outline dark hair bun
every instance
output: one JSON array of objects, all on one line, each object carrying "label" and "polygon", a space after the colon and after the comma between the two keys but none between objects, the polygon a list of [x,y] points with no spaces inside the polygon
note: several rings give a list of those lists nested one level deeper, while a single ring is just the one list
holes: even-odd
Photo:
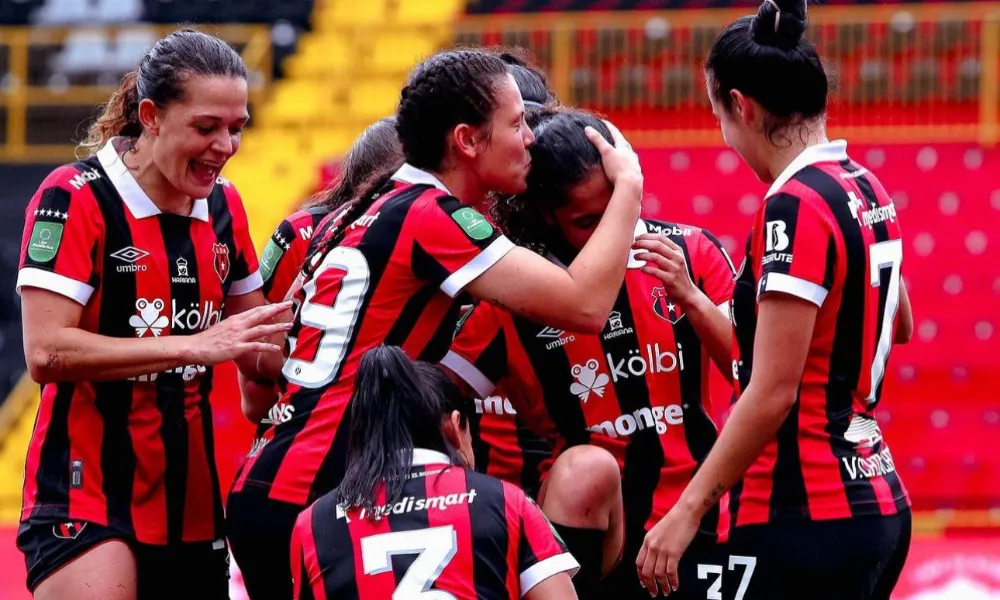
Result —
[{"label": "dark hair bun", "polygon": [[750,34],[755,42],[762,45],[775,47],[785,50],[796,49],[806,30],[807,22],[807,0],[765,0],[761,5],[756,16],[751,23]]}]

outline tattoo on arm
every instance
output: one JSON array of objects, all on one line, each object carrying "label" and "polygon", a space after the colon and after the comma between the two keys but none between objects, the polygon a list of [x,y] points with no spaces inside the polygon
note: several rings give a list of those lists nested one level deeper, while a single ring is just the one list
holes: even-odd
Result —
[{"label": "tattoo on arm", "polygon": [[710,508],[716,504],[725,492],[726,490],[725,486],[720,483],[718,483],[712,490],[704,501],[704,505],[706,508]]}]

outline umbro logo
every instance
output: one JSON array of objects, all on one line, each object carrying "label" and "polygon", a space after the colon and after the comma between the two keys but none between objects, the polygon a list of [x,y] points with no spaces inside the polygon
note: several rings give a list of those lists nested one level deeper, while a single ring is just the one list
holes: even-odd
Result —
[{"label": "umbro logo", "polygon": [[110,254],[110,256],[126,264],[117,266],[116,271],[120,273],[133,273],[147,270],[147,266],[134,264],[150,255],[149,252],[133,246],[128,246]]},{"label": "umbro logo", "polygon": [[561,337],[565,332],[564,330],[561,330],[550,327],[544,327],[537,335],[538,338],[547,339],[557,339]]},{"label": "umbro logo", "polygon": [[545,327],[536,334],[536,338],[552,340],[544,345],[547,351],[575,341],[575,336],[571,334],[567,335],[566,331],[557,329],[550,327]]}]

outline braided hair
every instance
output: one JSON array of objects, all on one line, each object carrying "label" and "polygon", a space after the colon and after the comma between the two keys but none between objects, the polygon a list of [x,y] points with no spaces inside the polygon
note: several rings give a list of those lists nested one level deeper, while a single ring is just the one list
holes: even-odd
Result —
[{"label": "braided hair", "polygon": [[407,163],[426,171],[438,171],[447,155],[447,136],[457,125],[464,124],[477,127],[487,124],[497,106],[495,95],[497,82],[508,75],[507,64],[495,54],[480,50],[453,50],[438,53],[425,60],[414,69],[407,84],[402,88],[397,113],[397,131]]}]

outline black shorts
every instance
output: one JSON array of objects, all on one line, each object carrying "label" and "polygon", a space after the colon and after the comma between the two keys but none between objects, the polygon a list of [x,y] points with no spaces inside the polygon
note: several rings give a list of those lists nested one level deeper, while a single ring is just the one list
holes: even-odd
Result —
[{"label": "black shorts", "polygon": [[113,540],[120,540],[129,546],[136,561],[138,600],[147,600],[183,598],[229,599],[229,554],[224,540],[158,546],[139,543],[129,534],[115,528],[82,521],[62,522],[38,520],[20,524],[17,536],[17,546],[25,556],[27,571],[27,587],[32,593],[41,582],[61,568],[100,544]]},{"label": "black shorts", "polygon": [[911,513],[907,511],[898,515],[863,517],[842,520],[761,524],[733,528],[729,542],[730,556],[724,570],[723,597],[727,600],[798,600],[805,597],[811,600],[888,600],[900,576],[909,551],[911,531]]},{"label": "black shorts", "polygon": [[297,517],[306,507],[269,499],[263,491],[247,486],[237,493],[230,493],[227,503],[227,532],[234,559],[241,572],[247,594],[251,600],[291,600],[293,596],[292,577],[290,562],[291,537]]},{"label": "black shorts", "polygon": [[[678,567],[679,589],[669,595],[670,600],[704,600],[715,597],[710,593],[714,587],[721,587],[721,582],[713,573],[718,570],[715,566],[724,564],[728,558],[729,551],[726,544],[717,542],[714,537],[698,533],[682,558]],[[641,586],[636,565],[636,561],[646,533],[637,533],[626,537],[621,560],[616,568],[599,583],[600,593],[594,597],[620,600],[648,600],[651,594]],[[707,570],[701,565],[710,565]]]}]

